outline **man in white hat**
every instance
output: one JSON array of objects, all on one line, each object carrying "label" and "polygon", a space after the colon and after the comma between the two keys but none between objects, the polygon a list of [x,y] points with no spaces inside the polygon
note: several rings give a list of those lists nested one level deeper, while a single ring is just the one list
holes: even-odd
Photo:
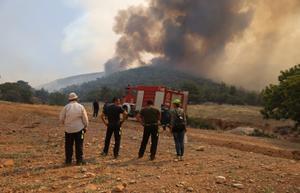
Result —
[{"label": "man in white hat", "polygon": [[73,147],[74,141],[75,143],[76,155],[76,160],[78,165],[84,164],[83,157],[83,145],[84,133],[86,132],[88,125],[88,118],[87,113],[85,109],[82,105],[78,103],[78,96],[73,92],[71,93],[70,93],[68,98],[70,103],[66,105],[62,110],[60,114],[60,120],[61,124],[63,124],[65,128],[65,161],[66,165],[70,165],[72,163]]}]

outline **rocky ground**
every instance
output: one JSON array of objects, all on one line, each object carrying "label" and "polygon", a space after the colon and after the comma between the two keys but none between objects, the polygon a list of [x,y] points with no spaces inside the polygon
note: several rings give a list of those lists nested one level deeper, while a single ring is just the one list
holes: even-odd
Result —
[{"label": "rocky ground", "polygon": [[135,121],[128,121],[123,128],[121,155],[119,159],[114,160],[111,154],[106,157],[101,157],[100,152],[103,146],[105,129],[99,120],[92,120],[89,130],[85,137],[85,147],[84,151],[87,165],[66,167],[63,165],[64,159],[64,130],[57,124],[60,107],[0,103],[0,192],[119,192],[152,192],[156,193],[169,192],[247,192],[251,193],[258,192],[268,193],[275,192],[300,192],[300,163],[299,158],[300,144],[280,140],[249,137],[214,131],[208,131],[188,128],[188,142],[186,146],[186,155],[184,161],[175,160],[173,139],[168,132],[161,132],[160,137],[157,157],[156,161],[149,161],[147,155],[142,159],[137,159],[137,153],[141,141],[142,129]]}]

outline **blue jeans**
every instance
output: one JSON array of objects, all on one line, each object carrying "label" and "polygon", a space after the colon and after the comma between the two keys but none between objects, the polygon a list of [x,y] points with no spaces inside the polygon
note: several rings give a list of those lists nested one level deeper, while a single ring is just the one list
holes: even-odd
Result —
[{"label": "blue jeans", "polygon": [[181,131],[177,132],[173,132],[174,139],[175,143],[175,145],[177,156],[183,156],[184,154],[184,139],[185,131]]}]

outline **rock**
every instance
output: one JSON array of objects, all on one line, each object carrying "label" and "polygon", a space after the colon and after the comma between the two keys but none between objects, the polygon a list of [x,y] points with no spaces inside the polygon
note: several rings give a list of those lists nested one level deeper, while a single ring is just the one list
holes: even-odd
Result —
[{"label": "rock", "polygon": [[97,190],[97,189],[96,185],[92,184],[90,184],[86,186],[86,191],[93,191]]},{"label": "rock", "polygon": [[179,183],[180,184],[176,184],[176,187],[183,187],[183,185]]},{"label": "rock", "polygon": [[6,167],[14,166],[14,160],[10,159],[6,160],[3,162],[3,166]]},{"label": "rock", "polygon": [[218,184],[222,184],[226,182],[226,178],[223,176],[218,176],[216,177],[215,177],[217,185]]},{"label": "rock", "polygon": [[290,160],[290,163],[294,164],[297,163],[295,160]]},{"label": "rock", "polygon": [[48,188],[45,186],[41,186],[39,189],[40,192],[46,192],[44,191]]},{"label": "rock", "polygon": [[188,187],[187,190],[187,192],[193,192],[195,190],[191,187]]},{"label": "rock", "polygon": [[205,147],[204,146],[200,146],[196,148],[196,151],[204,151],[205,149]]},{"label": "rock", "polygon": [[128,183],[131,184],[135,184],[138,183],[134,180],[132,180]]},{"label": "rock", "polygon": [[237,128],[227,131],[229,133],[240,135],[250,135],[254,133],[255,129],[256,128],[246,127],[237,127]]},{"label": "rock", "polygon": [[119,182],[123,180],[122,179],[118,177],[118,178],[115,180]]},{"label": "rock", "polygon": [[181,182],[175,185],[178,187],[184,187],[186,183],[187,182],[182,181],[184,182]]},{"label": "rock", "polygon": [[96,174],[95,174],[91,172],[88,172],[84,175],[87,177],[96,177]]},{"label": "rock", "polygon": [[87,170],[86,168],[82,168],[81,167],[80,172],[84,173],[88,171]]},{"label": "rock", "polygon": [[236,184],[232,184],[232,186],[239,189],[243,189],[244,187],[244,185],[239,183],[234,183]]},{"label": "rock", "polygon": [[114,188],[113,189],[111,193],[123,193],[124,192],[126,187],[123,185],[118,185]]}]

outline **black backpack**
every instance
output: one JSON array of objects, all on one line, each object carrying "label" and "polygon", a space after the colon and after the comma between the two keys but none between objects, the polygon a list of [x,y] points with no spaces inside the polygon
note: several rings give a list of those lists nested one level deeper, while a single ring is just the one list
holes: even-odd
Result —
[{"label": "black backpack", "polygon": [[173,128],[175,132],[177,132],[185,130],[185,121],[184,112],[179,112],[176,110],[174,110],[175,116],[174,124],[174,128]]}]

